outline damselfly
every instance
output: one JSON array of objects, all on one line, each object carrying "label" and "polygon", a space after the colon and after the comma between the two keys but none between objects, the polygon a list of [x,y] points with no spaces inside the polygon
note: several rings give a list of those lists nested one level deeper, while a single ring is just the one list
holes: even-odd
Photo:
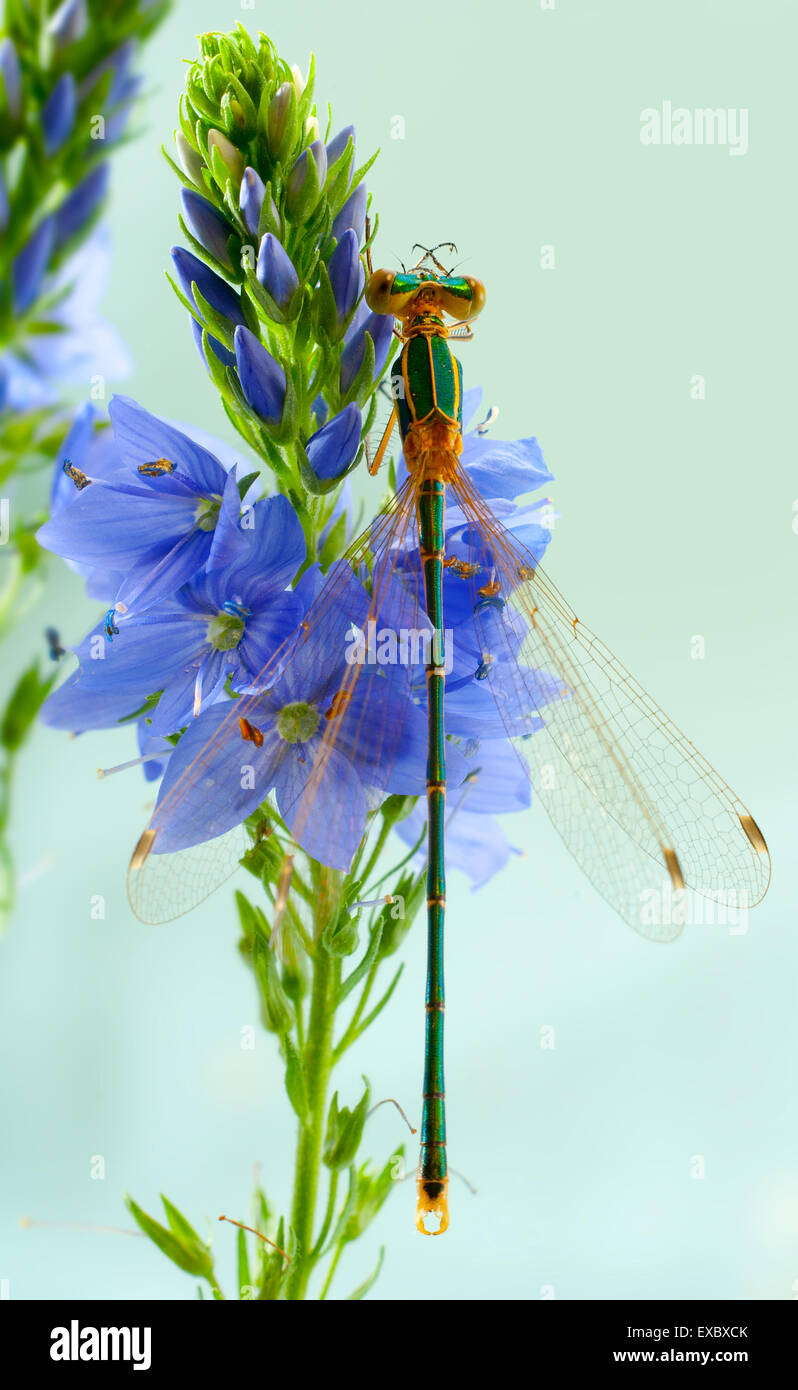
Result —
[{"label": "damselfly", "polygon": [[[662,940],[677,936],[684,919],[678,910],[651,927],[640,906],[647,892],[668,890],[680,901],[687,886],[721,903],[747,907],[761,900],[769,883],[769,856],[763,835],[745,806],[602,643],[581,623],[526,547],[496,517],[462,466],[462,371],[448,340],[471,336],[470,324],[484,305],[484,287],[476,278],[448,273],[432,249],[411,270],[371,272],[365,296],[372,311],[394,315],[402,348],[392,368],[393,417],[369,468],[376,472],[398,422],[407,474],[388,505],[312,593],[302,628],[266,666],[248,694],[212,707],[185,732],[172,756],[154,814],[133,855],[129,878],[131,905],[145,921],[167,921],[206,897],[253,846],[245,821],[271,789],[257,772],[280,761],[279,810],[296,844],[320,863],[346,870],[363,832],[364,818],[389,791],[426,792],[428,813],[426,1034],[421,1145],[417,1182],[417,1226],[437,1234],[448,1225],[443,1055],[446,787],[467,795],[475,770],[464,761],[454,711],[465,684],[474,693],[481,719],[511,741],[555,827],[600,893],[638,932]],[[423,654],[385,668],[331,657],[375,625],[382,630],[421,632],[430,639]],[[349,775],[350,761],[368,737],[368,797]],[[292,855],[287,856],[275,913],[279,919],[290,892]],[[458,635],[454,667],[447,661],[444,634],[453,625]],[[422,739],[426,756],[426,788],[419,786],[418,755]]]}]

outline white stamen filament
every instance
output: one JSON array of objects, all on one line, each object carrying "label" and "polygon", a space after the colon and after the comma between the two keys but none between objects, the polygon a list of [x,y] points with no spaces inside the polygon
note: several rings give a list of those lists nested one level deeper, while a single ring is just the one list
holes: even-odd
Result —
[{"label": "white stamen filament", "polygon": [[107,769],[97,768],[98,778],[102,779],[117,773],[142,764],[148,761],[156,761],[162,759],[169,750],[163,750],[165,751],[144,755]]}]

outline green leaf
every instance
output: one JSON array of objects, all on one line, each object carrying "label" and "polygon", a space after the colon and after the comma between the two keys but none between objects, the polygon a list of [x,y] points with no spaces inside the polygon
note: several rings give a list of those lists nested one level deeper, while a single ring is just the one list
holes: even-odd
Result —
[{"label": "green leaf", "polygon": [[10,752],[16,752],[22,746],[27,734],[56,678],[56,673],[44,680],[40,678],[38,661],[25,671],[18,681],[7,704],[0,723],[0,743]]},{"label": "green leaf", "polygon": [[384,1261],[385,1253],[385,1246],[381,1246],[379,1252],[377,1264],[371,1273],[348,1297],[347,1301],[358,1301],[363,1299],[373,1286],[379,1276]]},{"label": "green leaf", "polygon": [[350,974],[342,984],[338,994],[338,1007],[367,973],[376,959],[382,937],[383,927],[382,922],[379,918],[371,929],[368,946],[359,964]]},{"label": "green leaf", "polygon": [[203,1245],[198,1234],[178,1209],[168,1200],[164,1194],[160,1194],[171,1230],[183,1243]]},{"label": "green leaf", "polygon": [[243,1297],[242,1290],[252,1287],[252,1280],[250,1269],[247,1244],[245,1231],[239,1227],[237,1245],[237,1270],[239,1297]]},{"label": "green leaf", "polygon": [[306,1083],[303,1063],[295,1046],[290,1036],[285,1034],[283,1040],[286,1064],[285,1085],[286,1092],[294,1110],[302,1125],[307,1122],[309,1107]]},{"label": "green leaf", "polygon": [[[139,1226],[161,1251],[180,1268],[189,1273],[206,1279],[213,1283],[213,1264],[209,1248],[193,1233],[193,1239],[185,1239],[160,1224],[141,1209],[129,1195],[125,1199],[126,1205]],[[168,1214],[169,1204],[162,1198]],[[175,1208],[171,1208],[173,1213],[180,1217]],[[191,1231],[191,1227],[185,1222],[186,1227]]]}]

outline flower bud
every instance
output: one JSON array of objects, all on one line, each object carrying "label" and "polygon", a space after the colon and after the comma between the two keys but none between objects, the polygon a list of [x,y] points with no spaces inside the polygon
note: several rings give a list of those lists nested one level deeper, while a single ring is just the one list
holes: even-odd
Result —
[{"label": "flower bud", "polygon": [[301,98],[306,86],[306,81],[302,74],[300,69],[297,64],[292,64],[291,69],[293,81],[293,85],[297,99]]},{"label": "flower bud", "polygon": [[345,231],[350,228],[355,232],[359,245],[363,237],[367,207],[367,191],[365,185],[362,181],[350,196],[334,220],[332,225],[331,234],[336,240],[340,241]]},{"label": "flower bud", "polygon": [[187,177],[201,190],[204,186],[202,175],[202,171],[205,166],[204,162],[199,154],[188,141],[182,131],[178,131],[176,135],[176,144],[179,163]]},{"label": "flower bud", "polygon": [[232,231],[228,222],[212,203],[195,191],[182,188],[181,193],[181,202],[186,223],[190,232],[200,244],[222,265],[230,270],[234,269],[227,244]]},{"label": "flower bud", "polygon": [[414,876],[411,871],[401,877],[391,895],[392,903],[385,908],[382,914],[382,932],[376,959],[382,960],[394,953],[399,949],[411,927],[416,916],[426,902],[426,878],[423,873]]},{"label": "flower bud", "polygon": [[244,325],[246,321],[242,311],[239,297],[227,283],[211,269],[185,248],[173,247],[170,253],[183,295],[199,310],[191,285],[196,284],[200,294],[214,310],[228,320],[231,325]]},{"label": "flower bud", "polygon": [[45,152],[49,159],[61,148],[71,135],[75,125],[77,110],[77,90],[73,73],[68,71],[59,78],[43,108],[41,118]]},{"label": "flower bud", "polygon": [[64,0],[63,4],[54,12],[47,24],[47,31],[52,41],[55,52],[59,52],[85,37],[88,31],[89,21],[86,0]]},{"label": "flower bud", "polygon": [[358,239],[353,229],[348,229],[343,235],[331,257],[327,267],[340,327],[351,315],[363,289],[365,278],[360,258]]},{"label": "flower bud", "polygon": [[345,1107],[338,1109],[338,1092],[334,1094],[329,1109],[323,1155],[324,1164],[333,1170],[338,1170],[349,1167],[355,1159],[361,1141],[370,1101],[370,1087],[364,1077],[365,1092],[353,1111]]},{"label": "flower bud", "polygon": [[355,464],[361,445],[362,423],[361,413],[356,404],[351,403],[313,434],[304,446],[309,469],[301,468],[303,481],[308,490],[317,495],[328,491],[338,483]]},{"label": "flower bud", "polygon": [[235,332],[235,348],[237,368],[242,390],[248,403],[257,416],[266,423],[277,424],[281,420],[286,393],[286,380],[284,370],[248,328],[239,325]]},{"label": "flower bud", "polygon": [[257,172],[252,167],[247,167],[244,171],[241,183],[239,197],[239,206],[244,223],[250,234],[254,237],[258,235],[260,215],[265,195],[265,185]]},{"label": "flower bud", "polygon": [[289,1031],[294,1021],[294,1010],[281,982],[274,951],[269,946],[265,946],[260,939],[256,939],[254,945],[254,967],[260,993],[263,1024],[267,1029],[282,1036]]},{"label": "flower bud", "polygon": [[[214,152],[218,157],[224,170],[237,185],[243,176],[244,162],[241,153],[223,133],[216,129],[212,129],[208,135],[208,154],[212,170],[217,173],[218,165]],[[224,178],[220,182],[227,182]]]},{"label": "flower bud", "polygon": [[271,153],[275,160],[279,160],[286,152],[293,140],[294,121],[296,105],[296,95],[292,83],[284,82],[276,92],[269,105],[267,119],[267,142]]},{"label": "flower bud", "polygon": [[393,334],[393,316],[370,312],[358,323],[357,317],[346,336],[340,367],[340,393],[345,396],[352,386],[363,362],[366,344],[366,333],[370,336],[374,346],[375,360],[373,380],[377,380],[381,373],[386,362]]},{"label": "flower bud", "polygon": [[293,265],[280,241],[272,233],[268,233],[261,239],[256,269],[256,278],[273,300],[283,315],[289,311],[299,288],[299,281]]},{"label": "flower bud", "polygon": [[317,140],[302,152],[292,168],[287,181],[285,205],[289,216],[296,222],[304,220],[316,207],[326,179],[327,163],[325,148],[322,142]]},{"label": "flower bud", "polygon": [[332,169],[333,165],[344,155],[350,139],[353,143],[353,159],[354,153],[355,129],[350,125],[343,128],[326,144],[326,152],[328,169]]},{"label": "flower bud", "polygon": [[[230,352],[227,347],[209,333],[209,342],[214,352],[223,364],[227,366],[236,366],[236,359],[234,353]],[[203,343],[203,326],[191,315],[190,323],[196,347],[207,371],[211,374]]]}]

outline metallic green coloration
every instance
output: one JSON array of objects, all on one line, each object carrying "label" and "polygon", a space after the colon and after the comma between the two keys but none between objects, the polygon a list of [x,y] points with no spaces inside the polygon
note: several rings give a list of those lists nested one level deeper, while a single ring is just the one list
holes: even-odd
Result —
[{"label": "metallic green coloration", "polygon": [[[445,817],[445,747],[444,702],[445,680],[441,653],[433,651],[427,668],[428,726],[427,796],[428,804],[428,861],[427,884],[428,918],[428,950],[426,1000],[425,1067],[419,1177],[434,1183],[447,1177],[443,1048],[444,1011]],[[437,479],[422,483],[418,502],[419,528],[423,560],[427,613],[436,631],[443,632],[442,565],[444,554],[445,484]]]},{"label": "metallic green coloration", "polygon": [[462,366],[450,351],[445,337],[418,333],[406,343],[391,369],[392,392],[396,402],[401,434],[404,439],[411,424],[422,421],[437,413],[462,429]]}]

